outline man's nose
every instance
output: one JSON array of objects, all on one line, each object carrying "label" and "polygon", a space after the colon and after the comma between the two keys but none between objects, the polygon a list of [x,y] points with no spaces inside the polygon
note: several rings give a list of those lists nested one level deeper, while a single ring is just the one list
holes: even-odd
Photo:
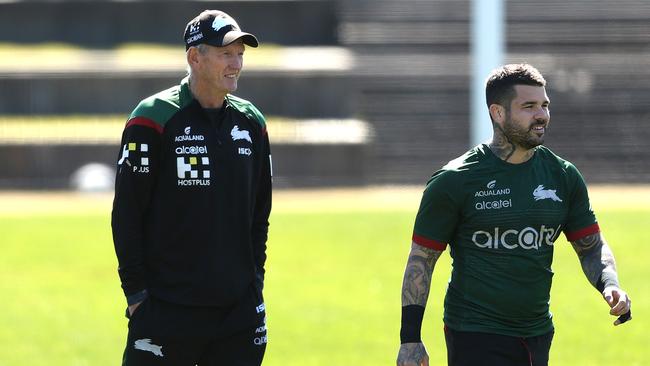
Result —
[{"label": "man's nose", "polygon": [[548,121],[550,117],[550,113],[548,109],[542,107],[537,110],[535,114],[535,119],[540,120]]},{"label": "man's nose", "polygon": [[239,56],[235,57],[234,57],[230,64],[230,67],[234,69],[239,70],[242,68],[243,64],[243,57]]}]

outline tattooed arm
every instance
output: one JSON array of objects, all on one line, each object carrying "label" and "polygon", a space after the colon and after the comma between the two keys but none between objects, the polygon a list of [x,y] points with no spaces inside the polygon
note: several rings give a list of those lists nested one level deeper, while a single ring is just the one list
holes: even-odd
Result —
[{"label": "tattooed arm", "polygon": [[[402,306],[416,306],[421,307],[422,314],[428,298],[433,270],[436,263],[442,252],[412,243],[410,253],[407,262],[403,280],[402,291]],[[423,342],[410,342],[401,344],[399,351],[397,361],[397,366],[419,366],[421,365],[428,366],[428,356]],[[419,334],[419,328],[415,331]],[[403,329],[406,324],[402,324]]]},{"label": "tattooed arm", "polygon": [[[621,289],[620,290],[614,255],[601,233],[592,234],[571,243],[579,258],[584,273],[591,284],[599,290],[610,307],[610,314],[616,316],[624,315],[630,311],[631,301],[626,292]],[[627,320],[619,318],[615,321],[614,325],[618,325]]]},{"label": "tattooed arm", "polygon": [[432,275],[435,264],[442,253],[443,252],[421,246],[413,242],[412,244],[405,271],[402,288],[402,306],[413,305],[419,305],[425,307],[429,293]]}]

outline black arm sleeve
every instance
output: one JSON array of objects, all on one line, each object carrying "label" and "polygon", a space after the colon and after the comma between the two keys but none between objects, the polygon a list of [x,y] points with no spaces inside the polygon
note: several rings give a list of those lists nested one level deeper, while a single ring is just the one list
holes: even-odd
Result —
[{"label": "black arm sleeve", "polygon": [[147,288],[143,253],[145,216],[148,208],[159,164],[160,148],[160,134],[156,129],[146,126],[128,123],[123,133],[118,161],[111,221],[114,245],[118,261],[118,271],[124,293],[127,297],[140,293]]},{"label": "black arm sleeve", "polygon": [[261,169],[259,181],[257,185],[257,194],[255,202],[255,208],[252,226],[252,240],[253,250],[256,267],[257,284],[261,289],[263,285],[265,271],[264,266],[266,259],[266,244],[268,235],[269,219],[271,210],[272,196],[272,165],[270,147],[268,135],[264,129],[263,136],[263,141]]}]

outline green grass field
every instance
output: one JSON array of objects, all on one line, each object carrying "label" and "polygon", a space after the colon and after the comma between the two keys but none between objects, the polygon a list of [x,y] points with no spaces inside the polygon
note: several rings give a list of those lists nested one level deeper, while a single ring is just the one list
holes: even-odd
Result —
[{"label": "green grass field", "polygon": [[[418,196],[410,194],[401,199],[398,191],[390,191],[387,203],[377,202],[374,195],[364,202],[360,194],[342,195],[311,203],[305,201],[309,196],[277,195],[268,246],[266,297],[270,338],[264,365],[393,365],[399,343],[400,287]],[[0,209],[0,285],[3,308],[0,312],[0,365],[62,366],[119,364],[125,340],[127,320],[123,316],[125,305],[119,285],[109,223],[110,200],[104,199],[89,205],[75,204],[75,200],[60,199],[49,209],[42,209],[46,202],[43,198],[34,200],[35,210],[25,209],[24,199],[16,209]],[[555,273],[551,307],[555,317],[556,334],[551,354],[551,365],[650,365],[649,335],[647,330],[649,313],[650,209],[642,199],[635,208],[601,204],[596,208],[601,226],[616,255],[622,283],[633,299],[634,321],[614,328],[606,305],[585,278],[573,251],[562,237],[556,244],[554,269]],[[449,273],[450,262],[448,252],[437,264],[422,335],[431,356],[431,365],[444,365],[446,357],[441,318],[441,303]],[[6,196],[0,196],[0,206],[14,202]]]}]

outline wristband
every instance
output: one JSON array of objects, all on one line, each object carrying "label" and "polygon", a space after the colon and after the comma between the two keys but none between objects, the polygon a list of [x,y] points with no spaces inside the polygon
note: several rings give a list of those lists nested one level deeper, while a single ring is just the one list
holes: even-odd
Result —
[{"label": "wristband", "polygon": [[421,328],[425,307],[418,305],[408,305],[402,307],[400,338],[401,344],[408,343],[417,343],[421,342]]}]

